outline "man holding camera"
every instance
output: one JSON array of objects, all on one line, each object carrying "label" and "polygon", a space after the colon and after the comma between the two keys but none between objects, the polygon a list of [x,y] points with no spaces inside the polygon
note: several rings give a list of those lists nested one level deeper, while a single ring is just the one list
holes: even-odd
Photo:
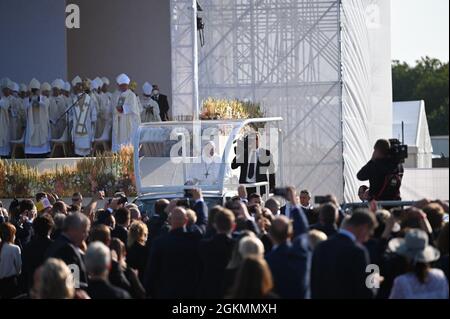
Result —
[{"label": "man holding camera", "polygon": [[400,193],[400,188],[403,175],[403,166],[395,156],[392,156],[390,140],[380,139],[375,144],[372,159],[358,172],[357,177],[360,181],[365,181],[369,180],[370,185],[368,195],[368,200],[401,200]]}]

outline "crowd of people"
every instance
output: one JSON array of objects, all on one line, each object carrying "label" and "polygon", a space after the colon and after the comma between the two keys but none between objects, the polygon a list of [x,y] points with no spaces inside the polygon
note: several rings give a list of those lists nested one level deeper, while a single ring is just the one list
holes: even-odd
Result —
[{"label": "crowd of people", "polygon": [[86,156],[93,153],[93,145],[95,141],[105,143],[115,152],[120,150],[121,146],[131,144],[133,135],[141,123],[165,121],[169,120],[169,103],[166,95],[160,93],[159,85],[151,85],[146,81],[142,87],[142,96],[138,96],[137,83],[133,81],[125,74],[121,74],[116,78],[117,89],[113,92],[108,78],[83,79],[77,75],[70,83],[58,78],[50,84],[46,82],[41,83],[36,79],[32,79],[28,85],[15,83],[6,77],[0,81],[0,157],[6,158],[11,157],[12,145],[21,144],[24,148],[24,152],[27,157],[46,157],[50,154],[52,144],[60,141],[73,143],[73,152],[75,156]]},{"label": "crowd of people", "polygon": [[[246,187],[240,186],[236,197],[231,198],[222,206],[208,207],[200,189],[193,189],[191,201],[161,198],[155,202],[153,213],[141,212],[136,204],[130,203],[124,193],[117,193],[109,200],[105,200],[103,191],[93,194],[90,202],[84,206],[81,193],[74,193],[70,205],[59,199],[56,194],[38,193],[34,199],[14,200],[7,210],[0,204],[0,298],[125,299],[129,298],[184,299],[198,298],[265,299],[367,299],[376,298],[385,299],[448,298],[449,225],[445,222],[449,207],[447,202],[423,200],[408,208],[378,209],[375,202],[370,203],[368,209],[342,210],[335,196],[328,195],[320,206],[312,206],[310,192],[304,190],[297,194],[295,187],[288,187],[284,197],[271,197],[264,201],[257,193],[247,194]],[[106,205],[99,208],[99,203],[104,200]]]}]

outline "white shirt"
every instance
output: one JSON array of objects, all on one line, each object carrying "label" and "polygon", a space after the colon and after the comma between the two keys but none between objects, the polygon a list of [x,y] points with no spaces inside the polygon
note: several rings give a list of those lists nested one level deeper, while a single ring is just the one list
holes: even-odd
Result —
[{"label": "white shirt", "polygon": [[7,243],[4,243],[1,249],[0,256],[0,279],[6,278],[20,274],[22,265],[21,255],[21,251],[19,247],[15,245]]},{"label": "white shirt", "polygon": [[425,283],[421,283],[414,273],[406,273],[395,278],[389,299],[449,299],[449,288],[447,280],[442,270],[441,269],[430,269],[427,277]]}]

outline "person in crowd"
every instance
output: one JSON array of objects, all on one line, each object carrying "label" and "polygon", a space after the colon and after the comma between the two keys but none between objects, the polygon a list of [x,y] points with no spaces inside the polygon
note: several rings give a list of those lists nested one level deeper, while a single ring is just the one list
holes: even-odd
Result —
[{"label": "person in crowd", "polygon": [[147,292],[151,297],[160,299],[175,298],[194,298],[196,294],[196,289],[199,279],[200,263],[200,259],[198,255],[198,247],[199,237],[193,233],[187,232],[186,228],[187,222],[187,218],[185,209],[181,207],[176,207],[170,213],[170,232],[166,235],[155,240],[152,244],[146,271],[144,277],[144,286]]},{"label": "person in crowd", "polygon": [[[112,254],[112,260],[116,262],[124,276],[129,283],[129,287],[125,290],[130,294],[132,298],[137,299],[146,299],[146,293],[141,281],[139,278],[138,273],[136,269],[130,267],[126,261],[128,257],[127,256],[127,252],[125,244],[117,238],[113,238],[111,242],[110,247]],[[114,283],[111,281],[112,285]],[[121,286],[116,285],[117,287]]]},{"label": "person in crowd", "polygon": [[54,240],[58,238],[61,235],[63,227],[64,227],[64,221],[67,215],[59,213],[58,213],[53,216],[54,226],[50,236],[51,239]]},{"label": "person in crowd", "polygon": [[89,244],[85,255],[86,269],[89,275],[89,283],[86,291],[92,299],[129,299],[131,298],[128,292],[120,288],[113,286],[108,280],[109,270],[111,266],[111,253],[108,247],[104,244],[98,241]]},{"label": "person in crowd", "polygon": [[310,226],[310,229],[315,229],[320,231],[324,233],[329,237],[335,235],[338,231],[337,222],[339,214],[338,209],[334,204],[330,203],[326,203],[321,205],[319,209],[319,222]]},{"label": "person in crowd", "polygon": [[444,271],[448,282],[449,274],[449,223],[446,223],[443,227],[439,235],[437,242],[437,248],[439,249],[440,253],[440,258],[436,263],[436,267]]},{"label": "person in crowd", "polygon": [[161,122],[161,119],[159,105],[152,97],[153,86],[147,82],[145,82],[142,88],[143,92],[143,96],[141,99],[141,103],[144,110],[141,115],[142,123],[153,122]]},{"label": "person in crowd", "polygon": [[112,230],[111,235],[112,237],[119,238],[122,242],[127,243],[128,241],[128,228],[130,224],[130,210],[124,207],[121,207],[115,211],[115,218],[116,224],[114,229]]},{"label": "person in crowd", "polygon": [[50,154],[50,144],[51,134],[50,129],[49,106],[50,102],[49,99],[40,93],[41,84],[36,79],[32,79],[29,85],[29,89],[31,93],[26,105],[26,121],[25,144],[25,155],[32,157],[46,157],[49,152]]},{"label": "person in crowd", "polygon": [[20,276],[22,265],[21,252],[21,248],[14,244],[16,232],[16,229],[13,224],[8,222],[0,224],[0,299],[7,299],[15,297],[19,294],[19,274]]},{"label": "person in crowd", "polygon": [[67,215],[68,207],[68,205],[64,202],[60,200],[56,201],[52,208],[51,215],[54,216],[57,214],[60,214]]},{"label": "person in crowd", "polygon": [[289,219],[285,216],[280,216],[275,218],[270,229],[270,235],[273,241],[273,250],[267,253],[266,258],[273,275],[275,286],[275,291],[281,298],[296,299],[303,299],[307,297],[308,293],[309,274],[307,265],[309,257],[307,247],[302,245],[303,241],[299,240],[290,241],[293,235],[293,228]]},{"label": "person in crowd", "polygon": [[78,267],[80,275],[80,285],[84,287],[87,283],[87,275],[81,249],[84,245],[89,233],[90,227],[90,221],[86,216],[80,213],[71,213],[64,219],[64,223],[61,235],[55,240],[49,248],[46,254],[46,257],[58,258],[64,261],[68,265],[75,265]]},{"label": "person in crowd", "polygon": [[244,259],[238,271],[233,289],[229,297],[235,299],[277,299],[278,297],[273,291],[274,285],[271,273],[269,267],[263,258],[256,256],[249,256]]},{"label": "person in crowd", "polygon": [[199,246],[199,254],[202,265],[202,272],[200,278],[198,297],[203,298],[209,298],[216,299],[223,298],[225,294],[223,282],[222,281],[225,275],[226,268],[231,259],[233,249],[235,242],[231,235],[235,227],[235,217],[233,213],[227,209],[217,209],[214,215],[214,227],[216,231],[214,236],[210,238],[201,240]]},{"label": "person in crowd", "polygon": [[43,265],[38,268],[37,274],[33,276],[36,279],[33,285],[33,289],[30,296],[34,299],[73,299],[75,296],[75,291],[74,282],[71,278],[72,273],[68,266],[61,260],[53,258],[48,258]]},{"label": "person in crowd", "polygon": [[151,98],[155,101],[157,102],[160,112],[160,117],[162,121],[169,121],[169,109],[170,109],[167,96],[163,94],[160,93],[160,90],[158,85],[153,85],[153,88]]},{"label": "person in crowd", "polygon": [[114,108],[112,131],[112,151],[116,152],[120,151],[121,147],[132,143],[132,139],[136,132],[141,122],[140,112],[141,113],[137,96],[129,89],[130,79],[127,75],[122,74],[117,77],[118,91],[113,95],[112,104]]},{"label": "person in crowd", "polygon": [[389,249],[393,252],[398,254],[406,258],[407,262],[408,272],[395,278],[389,299],[449,299],[449,289],[447,280],[442,270],[430,267],[430,263],[439,259],[440,255],[439,250],[428,244],[429,237],[425,231],[418,229],[409,229],[404,239],[400,238],[392,239],[389,243]]},{"label": "person in crowd", "polygon": [[[270,251],[272,248],[273,244],[269,234],[269,232],[273,218],[268,217],[264,214],[255,217],[256,224],[258,225],[259,233],[259,238],[262,242],[264,244],[264,248],[266,252]],[[271,212],[269,216],[273,216],[271,214]]]},{"label": "person in crowd", "polygon": [[370,263],[368,253],[363,244],[368,240],[376,227],[376,220],[372,213],[365,210],[360,209],[354,211],[352,215],[344,221],[342,226],[337,235],[319,244],[315,249],[313,255],[311,269],[311,297],[314,299],[350,299],[373,298],[373,292],[365,284],[367,275],[366,270],[367,265]]},{"label": "person in crowd", "polygon": [[141,221],[134,221],[131,225],[129,230],[127,246],[127,252],[126,261],[129,267],[137,271],[139,279],[143,284],[144,281],[144,274],[146,267],[148,255],[148,248],[146,244],[148,236],[148,229],[146,224]]},{"label": "person in crowd", "polygon": [[276,198],[272,197],[265,202],[265,207],[269,209],[272,213],[275,216],[279,215],[281,206],[279,201]]},{"label": "person in crowd", "polygon": [[142,220],[142,216],[140,211],[137,205],[133,203],[130,203],[126,205],[126,209],[127,207],[130,211],[130,217],[131,223],[135,221],[140,221]]},{"label": "person in crowd", "polygon": [[256,193],[253,193],[248,196],[248,206],[257,205],[261,206],[263,205],[263,201],[262,200],[261,195],[260,195]]},{"label": "person in crowd", "polygon": [[46,252],[53,242],[50,238],[50,234],[54,226],[54,221],[50,214],[44,214],[39,216],[33,220],[33,227],[34,235],[30,241],[24,246],[22,254],[22,274],[25,280],[27,288],[30,289],[32,285],[34,273],[38,267],[42,265],[45,260],[45,254]]},{"label": "person in crowd", "polygon": [[323,232],[316,229],[311,229],[308,233],[308,246],[310,250],[310,251],[314,251],[315,247],[320,243],[327,240],[328,238],[328,236]]},{"label": "person in crowd", "polygon": [[368,192],[369,188],[367,185],[361,185],[358,189],[358,197],[361,201],[362,202],[367,202],[369,198],[368,196]]},{"label": "person in crowd", "polygon": [[300,191],[300,205],[302,209],[307,210],[312,210],[314,207],[312,203],[311,205],[311,195],[309,191],[305,189]]},{"label": "person in crowd", "polygon": [[255,222],[253,217],[249,214],[248,210],[247,205],[243,203],[238,199],[232,199],[226,203],[226,208],[230,210],[235,214],[236,222],[236,231],[242,231],[247,230],[251,231],[256,234],[259,235],[258,227]]},{"label": "person in crowd", "polygon": [[28,199],[25,199],[20,202],[19,210],[18,211],[18,215],[11,215],[11,221],[16,228],[16,244],[22,248],[30,241],[32,234],[32,223],[37,214],[37,209],[32,200]]},{"label": "person in crowd", "polygon": [[147,225],[149,233],[149,236],[147,242],[147,246],[151,246],[151,243],[158,237],[162,234],[167,234],[169,231],[169,225],[167,220],[168,218],[168,213],[166,210],[168,207],[170,202],[166,199],[160,199],[155,202],[155,207],[153,216],[147,221]]},{"label": "person in crowd", "polygon": [[306,215],[304,211],[300,206],[300,199],[295,188],[291,186],[287,188],[287,192],[285,197],[286,201],[285,205],[280,208],[280,214],[287,217],[293,221],[294,233],[294,237],[298,236],[298,235],[307,233],[309,229],[309,223]]},{"label": "person in crowd", "polygon": [[444,217],[445,213],[443,208],[440,204],[436,203],[430,203],[422,209],[423,211],[426,215],[432,229],[432,235],[434,240],[438,238],[441,230],[444,225]]}]

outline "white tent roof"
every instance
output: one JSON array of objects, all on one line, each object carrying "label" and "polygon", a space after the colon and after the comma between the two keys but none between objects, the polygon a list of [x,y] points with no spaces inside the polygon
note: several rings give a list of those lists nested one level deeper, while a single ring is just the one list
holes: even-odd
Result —
[{"label": "white tent roof", "polygon": [[425,104],[423,100],[417,101],[393,102],[393,137],[402,140],[402,122],[404,122],[404,142],[410,147],[416,147],[419,153],[432,153],[432,146],[425,109]]}]

